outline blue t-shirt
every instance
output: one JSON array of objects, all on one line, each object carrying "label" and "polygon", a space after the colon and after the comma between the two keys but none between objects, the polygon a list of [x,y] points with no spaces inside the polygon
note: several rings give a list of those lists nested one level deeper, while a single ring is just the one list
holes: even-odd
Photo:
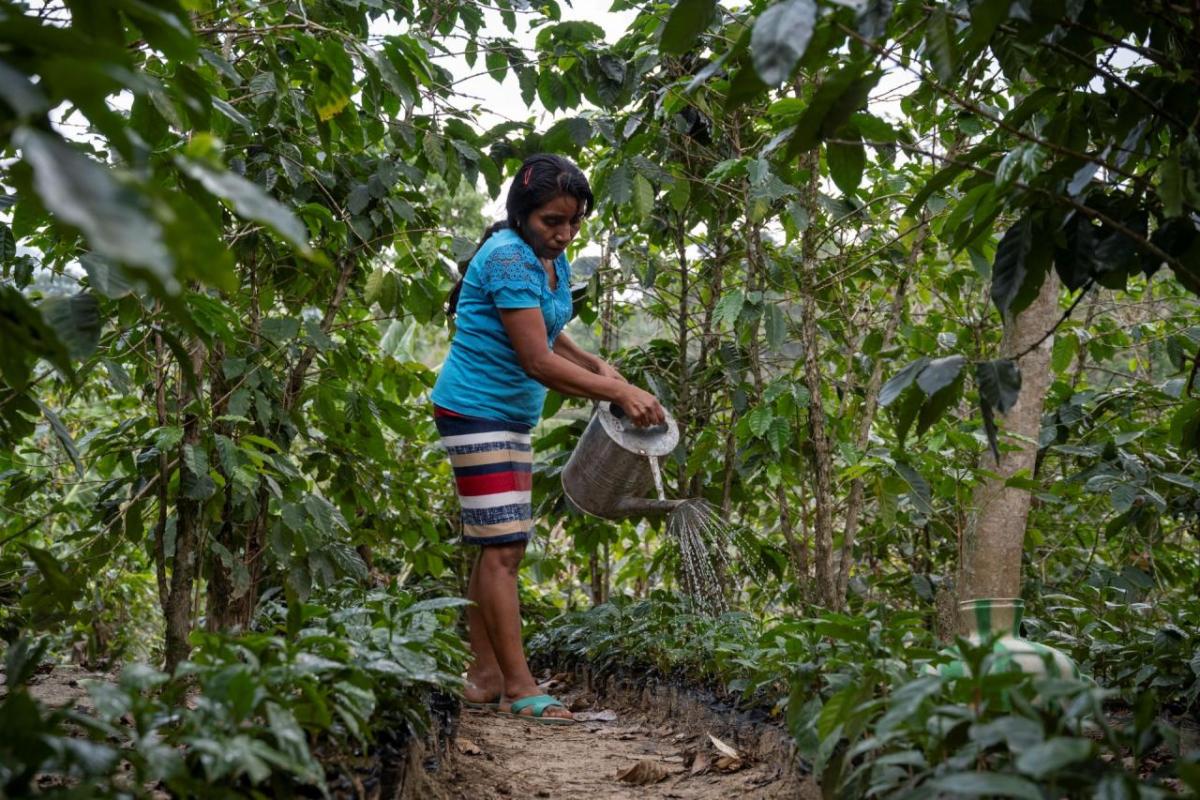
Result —
[{"label": "blue t-shirt", "polygon": [[557,290],[551,290],[546,272],[533,250],[514,230],[504,228],[489,238],[472,258],[465,275],[458,302],[455,335],[431,396],[434,403],[451,411],[468,416],[536,425],[540,418],[547,388],[524,372],[500,318],[499,309],[542,308],[550,349],[571,316],[570,267],[564,253],[556,259]]}]

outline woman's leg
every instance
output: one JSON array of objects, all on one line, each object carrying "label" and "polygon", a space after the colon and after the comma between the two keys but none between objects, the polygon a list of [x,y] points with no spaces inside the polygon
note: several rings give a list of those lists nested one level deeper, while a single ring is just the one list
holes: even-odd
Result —
[{"label": "woman's leg", "polygon": [[469,580],[467,597],[472,603],[467,610],[468,639],[473,658],[468,668],[464,696],[469,702],[488,703],[502,699],[504,692],[504,679],[491,644],[486,622],[481,610],[483,602],[480,593],[480,569],[481,555],[477,555],[473,564]]},{"label": "woman's leg", "polygon": [[[472,578],[477,579],[478,607],[487,629],[495,659],[504,678],[504,701],[508,702],[542,693],[531,673],[523,651],[517,582],[517,575],[525,549],[524,541],[507,544],[489,545],[484,547]],[[559,716],[569,718],[573,716],[564,707],[547,707],[543,716]]]}]

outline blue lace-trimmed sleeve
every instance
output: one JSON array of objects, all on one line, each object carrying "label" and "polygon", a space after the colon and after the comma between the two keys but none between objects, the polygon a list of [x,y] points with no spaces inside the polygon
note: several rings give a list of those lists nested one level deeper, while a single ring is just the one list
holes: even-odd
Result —
[{"label": "blue lace-trimmed sleeve", "polygon": [[485,292],[490,295],[498,308],[511,309],[540,307],[544,277],[544,270],[532,255],[528,247],[521,244],[505,244],[496,248],[488,255],[481,271],[481,284]]}]

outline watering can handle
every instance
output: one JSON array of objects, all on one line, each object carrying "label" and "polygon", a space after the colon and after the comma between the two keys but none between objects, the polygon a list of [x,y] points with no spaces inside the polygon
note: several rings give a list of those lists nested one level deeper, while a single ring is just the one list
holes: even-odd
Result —
[{"label": "watering can handle", "polygon": [[[665,422],[657,425],[645,427],[637,427],[638,431],[648,434],[657,434],[662,433],[668,430],[668,426]],[[628,419],[628,415],[622,407],[615,403],[610,403],[609,409],[613,417],[622,421]]]}]

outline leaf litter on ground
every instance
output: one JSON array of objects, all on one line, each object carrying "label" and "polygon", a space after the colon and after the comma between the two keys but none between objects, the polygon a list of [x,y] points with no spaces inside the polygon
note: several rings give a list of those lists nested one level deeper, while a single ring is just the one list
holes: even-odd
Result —
[{"label": "leaf litter on ground", "polygon": [[709,732],[708,736],[714,747],[720,754],[712,766],[723,772],[734,772],[743,769],[747,764],[747,760],[741,752]]},{"label": "leaf litter on ground", "polygon": [[611,709],[605,709],[600,711],[575,713],[574,717],[577,721],[584,722],[613,722],[617,721],[618,717],[617,713]]},{"label": "leaf litter on ground", "polygon": [[471,740],[459,736],[456,740],[457,749],[464,755],[473,756],[482,755],[483,751],[478,745]]},{"label": "leaf litter on ground", "polygon": [[659,763],[644,759],[618,773],[617,780],[634,785],[649,785],[658,783],[666,779],[671,775],[671,771],[666,768]]}]

